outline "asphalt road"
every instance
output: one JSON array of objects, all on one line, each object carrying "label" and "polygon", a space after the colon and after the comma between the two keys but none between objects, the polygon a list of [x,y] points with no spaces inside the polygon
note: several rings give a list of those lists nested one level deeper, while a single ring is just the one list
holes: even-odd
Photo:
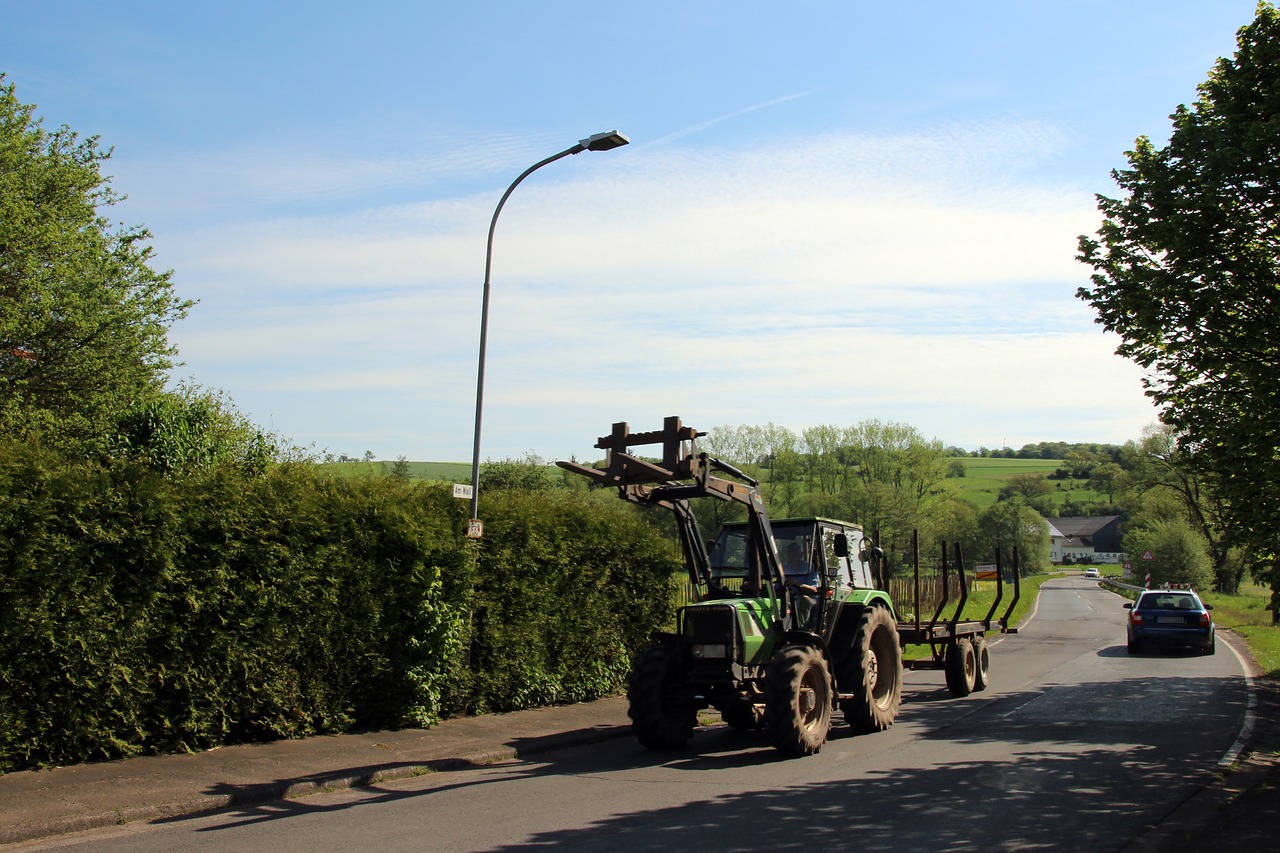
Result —
[{"label": "asphalt road", "polygon": [[841,724],[818,756],[782,760],[760,735],[735,733],[717,725],[699,733],[683,753],[647,753],[629,739],[553,753],[536,762],[514,762],[405,780],[156,824],[137,824],[20,847],[24,850],[162,851],[409,850],[452,851],[560,849],[597,850],[771,850],[825,847],[868,850],[1122,850],[1202,785],[1237,741],[1246,716],[1248,687],[1242,663],[1221,639],[1215,657],[1176,653],[1130,656],[1125,652],[1122,600],[1083,579],[1067,578],[1044,585],[1038,610],[1019,634],[1003,638],[992,647],[992,685],[962,700],[949,697],[940,672],[908,672],[902,714],[889,732],[855,737]]}]

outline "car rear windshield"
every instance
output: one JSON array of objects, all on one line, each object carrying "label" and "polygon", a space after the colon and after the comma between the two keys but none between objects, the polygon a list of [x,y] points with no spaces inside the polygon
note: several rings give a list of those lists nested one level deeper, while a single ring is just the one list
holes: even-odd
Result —
[{"label": "car rear windshield", "polygon": [[1139,601],[1137,607],[1144,610],[1196,610],[1201,609],[1200,603],[1194,594],[1186,593],[1176,593],[1163,592],[1144,594]]}]

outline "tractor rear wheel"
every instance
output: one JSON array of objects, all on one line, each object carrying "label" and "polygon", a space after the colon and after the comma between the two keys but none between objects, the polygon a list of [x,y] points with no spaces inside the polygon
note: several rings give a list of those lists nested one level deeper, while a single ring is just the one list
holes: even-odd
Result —
[{"label": "tractor rear wheel", "polygon": [[627,696],[629,701],[628,715],[632,721],[632,730],[642,745],[651,750],[668,750],[684,746],[691,737],[696,724],[696,708],[686,699],[673,694],[679,683],[679,664],[677,651],[669,647],[659,645],[648,648],[639,655],[631,671]]},{"label": "tractor rear wheel", "polygon": [[816,754],[827,739],[831,723],[832,697],[832,681],[825,657],[817,648],[802,646],[787,646],[776,653],[769,666],[767,677],[765,723],[774,746],[788,755],[798,756]]},{"label": "tractor rear wheel", "polygon": [[854,694],[851,698],[841,700],[840,707],[849,725],[859,732],[883,731],[893,724],[900,706],[903,675],[902,653],[895,619],[885,607],[865,607],[859,615],[851,653],[841,668],[837,686],[841,692]]}]

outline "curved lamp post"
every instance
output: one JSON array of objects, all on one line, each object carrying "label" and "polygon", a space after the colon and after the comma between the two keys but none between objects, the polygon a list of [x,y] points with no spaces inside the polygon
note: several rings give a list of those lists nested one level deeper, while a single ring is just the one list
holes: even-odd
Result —
[{"label": "curved lamp post", "polygon": [[508,198],[519,184],[534,171],[559,159],[585,151],[606,151],[628,144],[629,138],[615,130],[608,132],[594,134],[563,151],[536,163],[517,177],[502,196],[494,212],[488,233],[482,303],[473,448],[470,515],[472,522],[468,535],[478,538],[480,531],[477,521],[478,511],[481,430],[490,287],[492,253],[494,233],[498,217]]}]

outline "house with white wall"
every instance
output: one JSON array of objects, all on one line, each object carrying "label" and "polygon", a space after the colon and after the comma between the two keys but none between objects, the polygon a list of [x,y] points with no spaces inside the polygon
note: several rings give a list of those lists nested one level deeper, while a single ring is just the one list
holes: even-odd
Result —
[{"label": "house with white wall", "polygon": [[1122,563],[1124,559],[1119,516],[1088,516],[1047,518],[1050,527],[1051,561],[1057,564],[1090,563]]}]

